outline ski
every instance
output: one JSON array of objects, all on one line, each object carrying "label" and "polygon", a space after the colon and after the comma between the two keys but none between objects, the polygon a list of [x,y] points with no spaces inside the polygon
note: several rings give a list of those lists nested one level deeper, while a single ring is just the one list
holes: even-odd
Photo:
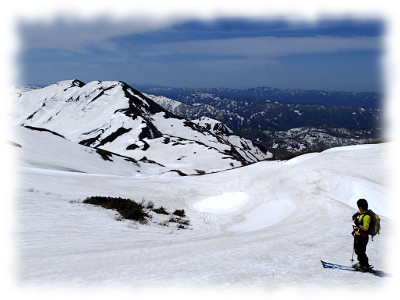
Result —
[{"label": "ski", "polygon": [[352,267],[343,265],[326,262],[321,260],[321,262],[324,268],[338,269],[341,270],[358,272],[369,273],[376,276],[381,277],[386,277],[390,276],[390,275],[382,271],[374,270],[372,266],[369,271],[363,271],[365,272],[356,269]]},{"label": "ski", "polygon": [[354,268],[349,266],[348,266],[337,264],[326,262],[321,260],[321,262],[324,268],[328,268],[344,270],[349,271],[359,271]]}]

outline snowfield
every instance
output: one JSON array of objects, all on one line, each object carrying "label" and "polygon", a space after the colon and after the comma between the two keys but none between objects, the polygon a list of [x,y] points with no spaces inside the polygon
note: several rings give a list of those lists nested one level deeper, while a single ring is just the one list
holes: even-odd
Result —
[{"label": "snowfield", "polygon": [[[385,144],[335,148],[321,153],[304,155],[288,161],[266,161],[239,168],[207,175],[182,177],[175,173],[155,174],[149,169],[139,174],[138,166],[119,157],[113,157],[113,161],[106,160],[86,147],[69,142],[48,132],[41,132],[20,128],[8,147],[17,157],[13,169],[17,177],[15,201],[16,280],[20,286],[36,292],[54,288],[79,291],[87,298],[87,291],[96,291],[95,296],[115,297],[121,290],[131,295],[158,295],[156,299],[179,293],[189,292],[182,299],[211,295],[227,295],[231,298],[249,296],[260,297],[293,293],[298,296],[319,291],[329,298],[331,291],[382,291],[391,279],[366,273],[350,272],[322,268],[320,260],[349,265],[352,254],[352,215],[356,210],[356,199],[367,198],[372,209],[382,218],[382,233],[369,243],[367,253],[374,268],[390,275],[394,271],[386,259],[389,249],[390,219],[394,217],[387,186],[387,168],[384,157],[390,146]],[[184,209],[190,221],[190,229],[180,230],[174,225],[162,226],[152,221],[145,225],[128,220],[116,221],[117,212],[82,203],[86,197],[96,195],[122,197],[138,201],[153,202],[156,207],[162,206],[169,211]]]}]

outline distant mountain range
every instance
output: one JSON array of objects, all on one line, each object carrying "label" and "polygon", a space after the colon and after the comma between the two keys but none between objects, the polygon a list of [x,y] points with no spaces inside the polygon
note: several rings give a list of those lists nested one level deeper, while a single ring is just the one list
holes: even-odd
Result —
[{"label": "distant mountain range", "polygon": [[[246,95],[242,90],[218,89],[185,89],[163,88],[151,88],[147,91],[157,94],[164,93],[164,95],[147,95],[170,112],[186,118],[195,119],[203,116],[218,120],[226,125],[235,133],[252,140],[267,149],[274,154],[274,158],[281,158],[310,151],[318,151],[337,146],[371,143],[378,142],[383,136],[382,120],[383,110],[380,106],[381,96],[376,93],[361,93],[310,91],[298,90],[283,90],[264,88],[245,90],[254,98],[242,99],[237,95]],[[307,94],[315,97],[313,101],[322,103],[331,99],[330,103],[345,103],[349,105],[334,105],[285,103],[272,100],[261,100],[262,91],[270,91],[279,98],[294,101],[298,97],[298,102],[303,102]],[[361,106],[355,106],[356,102],[368,104]],[[237,99],[224,97],[229,94]],[[168,98],[167,95],[174,95],[174,99]],[[222,90],[222,94],[217,93]],[[258,95],[256,100],[254,95]]]},{"label": "distant mountain range", "polygon": [[270,100],[282,103],[301,104],[320,104],[326,106],[338,105],[341,106],[349,106],[369,108],[382,108],[384,96],[382,93],[372,92],[349,92],[339,91],[317,90],[291,89],[282,89],[270,87],[260,87],[245,89],[217,88],[177,88],[143,85],[134,85],[143,92],[155,95],[163,96],[189,104],[196,103],[200,99],[208,94],[217,96],[221,99],[227,99],[253,102]]}]

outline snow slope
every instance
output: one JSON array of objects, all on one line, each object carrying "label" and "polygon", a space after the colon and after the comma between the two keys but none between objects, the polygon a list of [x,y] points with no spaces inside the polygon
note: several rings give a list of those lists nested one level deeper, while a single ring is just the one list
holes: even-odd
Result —
[{"label": "snow slope", "polygon": [[138,160],[148,160],[155,161],[162,166],[160,173],[175,170],[188,174],[193,174],[218,171],[240,166],[267,158],[269,156],[250,141],[234,135],[228,139],[224,139],[205,128],[201,127],[190,121],[176,116],[167,111],[147,97],[123,82],[111,81],[94,81],[86,84],[78,80],[66,80],[43,88],[26,91],[21,91],[12,107],[14,122],[21,125],[47,129],[58,133],[72,142],[105,150]]},{"label": "snow slope", "polygon": [[[338,148],[317,154],[310,154],[287,161],[261,162],[232,170],[200,176],[146,175],[137,172],[134,165],[129,173],[125,160],[114,160],[115,166],[104,172],[104,167],[95,167],[99,162],[98,155],[89,155],[80,149],[71,146],[68,160],[50,168],[48,156],[39,145],[54,139],[49,133],[38,133],[34,139],[15,140],[10,146],[13,152],[29,150],[30,158],[19,157],[14,169],[19,179],[15,194],[16,214],[17,279],[22,285],[52,287],[73,287],[78,289],[107,287],[118,290],[122,288],[132,292],[142,288],[153,290],[192,288],[196,290],[240,288],[244,291],[260,291],[264,296],[287,289],[316,290],[328,288],[345,289],[383,289],[388,279],[366,274],[323,269],[319,259],[348,265],[352,254],[351,216],[356,210],[355,200],[362,197],[367,199],[374,210],[382,216],[382,233],[368,245],[368,255],[375,268],[389,273],[393,271],[385,259],[389,246],[387,242],[390,236],[389,221],[393,216],[385,182],[386,168],[383,157],[389,146],[385,144]],[[183,208],[191,223],[191,230],[179,230],[173,226],[166,227],[155,224],[141,225],[131,221],[115,221],[115,212],[81,203],[85,197],[95,195],[127,197],[139,201],[149,201],[170,211]],[[82,172],[71,171],[78,166]]]}]

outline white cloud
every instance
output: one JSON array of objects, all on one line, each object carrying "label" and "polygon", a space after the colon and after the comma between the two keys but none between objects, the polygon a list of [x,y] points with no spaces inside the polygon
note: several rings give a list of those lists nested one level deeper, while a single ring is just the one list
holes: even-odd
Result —
[{"label": "white cloud", "polygon": [[55,21],[40,22],[36,21],[26,22],[22,21],[19,25],[19,33],[23,43],[22,45],[28,49],[52,49],[65,50],[77,52],[87,52],[89,48],[96,48],[108,51],[115,51],[115,44],[110,39],[133,34],[143,33],[152,30],[163,28],[182,21],[179,18],[173,21],[163,18],[152,18],[136,17],[132,19],[123,19],[115,20],[103,17],[92,20],[88,20],[84,21],[73,18],[62,18]]},{"label": "white cloud", "polygon": [[199,41],[190,41],[170,43],[165,43],[153,46],[147,54],[156,55],[163,55],[178,54],[230,56],[253,57],[272,57],[301,54],[334,53],[345,51],[354,51],[377,50],[382,48],[379,38],[371,37],[356,37],[350,38],[336,37],[319,36],[315,37],[259,37],[205,40]]},{"label": "white cloud", "polygon": [[121,55],[125,51],[132,51],[143,56],[153,56],[177,54],[235,56],[251,57],[258,56],[269,56],[273,57],[285,55],[319,53],[333,53],[342,51],[357,50],[357,51],[379,49],[383,46],[377,37],[333,37],[325,36],[303,37],[277,37],[269,36],[228,38],[222,39],[195,40],[155,44],[144,46],[134,45],[128,49],[119,46],[115,38],[137,34],[145,34],[150,31],[167,28],[171,26],[196,19],[188,15],[184,17],[159,17],[138,16],[128,19],[99,18],[83,21],[76,18],[59,18],[51,21],[33,22],[21,22],[19,27],[22,44],[26,49],[54,49],[87,53],[92,49],[98,49],[111,52],[119,50]]}]

